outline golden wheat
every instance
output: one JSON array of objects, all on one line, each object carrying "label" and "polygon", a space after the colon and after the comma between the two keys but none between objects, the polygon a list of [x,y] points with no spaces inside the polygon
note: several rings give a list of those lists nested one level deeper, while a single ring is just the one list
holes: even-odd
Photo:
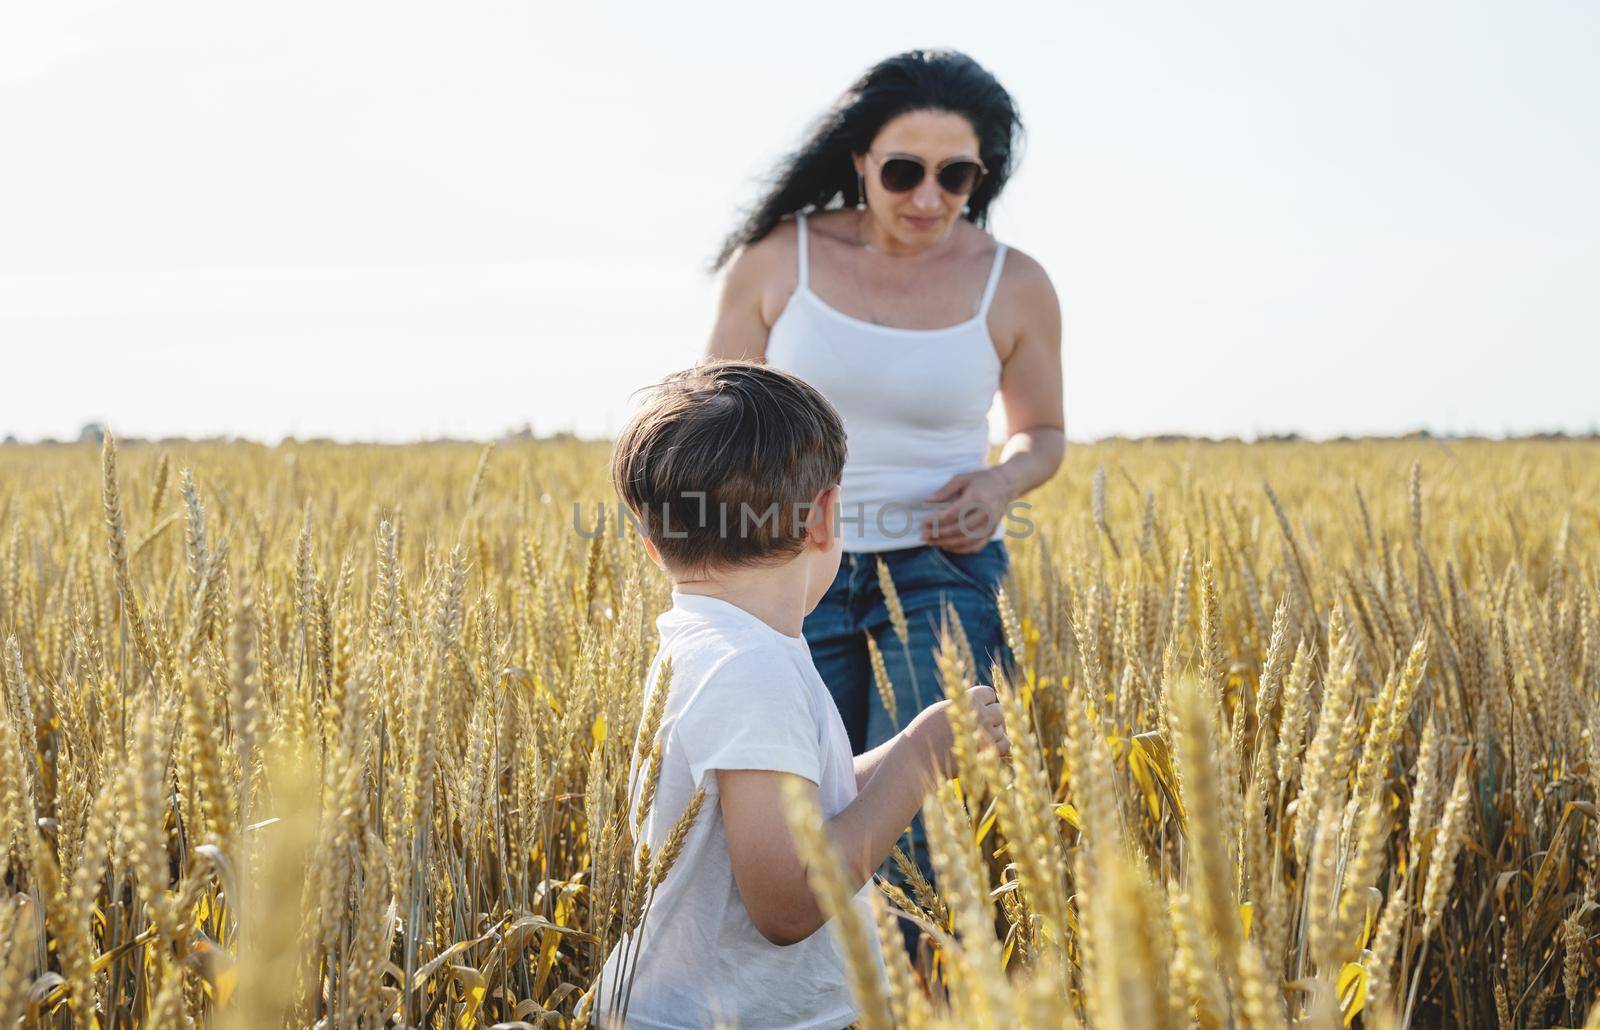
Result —
[{"label": "golden wheat", "polygon": [[[626,983],[595,990],[601,960],[642,918],[706,800],[699,796],[655,851],[637,839],[639,797],[653,779],[664,694],[643,697],[669,584],[611,519],[595,534],[594,506],[611,506],[603,444],[122,446],[108,438],[98,454],[83,446],[0,448],[0,1022],[33,1025],[547,1025],[601,1020]],[[1107,444],[1072,449],[1059,476],[1029,499],[1035,532],[1016,540],[1000,620],[1018,665],[998,685],[1015,745],[1008,761],[962,740],[958,774],[925,808],[937,884],[899,856],[907,890],[884,883],[875,921],[847,931],[851,955],[879,943],[890,977],[854,976],[867,1017],[903,1026],[1124,1025],[1572,1025],[1597,1021],[1600,831],[1600,455],[1591,442],[1406,441],[1309,444]],[[998,674],[975,667],[963,627],[945,613],[938,688],[948,696]],[[881,565],[892,631],[904,641],[911,616]],[[897,946],[902,918],[928,935],[911,963]],[[877,650],[868,651],[880,695],[894,692]]]}]

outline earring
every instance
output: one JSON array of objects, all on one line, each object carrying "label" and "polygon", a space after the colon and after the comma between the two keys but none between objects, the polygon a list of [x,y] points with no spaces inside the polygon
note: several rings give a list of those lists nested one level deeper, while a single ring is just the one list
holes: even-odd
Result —
[{"label": "earring", "polygon": [[970,204],[963,204],[961,210],[963,214],[969,213],[971,209],[970,208]]},{"label": "earring", "polygon": [[858,210],[866,207],[864,184],[864,178],[862,174],[858,172],[858,198],[855,206]]}]

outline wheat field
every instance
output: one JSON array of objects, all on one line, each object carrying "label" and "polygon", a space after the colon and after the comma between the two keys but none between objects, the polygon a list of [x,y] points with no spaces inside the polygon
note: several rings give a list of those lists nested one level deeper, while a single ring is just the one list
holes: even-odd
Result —
[{"label": "wheat field", "polygon": [[[887,984],[857,976],[863,1027],[1599,1026],[1600,444],[1578,441],[1503,442],[1414,440],[1326,443],[1109,443],[1071,448],[1059,476],[1028,499],[1036,532],[1014,541],[1003,614],[1020,666],[1001,688],[1016,748],[1007,760],[963,748],[959,774],[925,808],[938,885],[879,891],[876,922],[838,920],[847,953],[879,933],[892,960]],[[617,995],[590,993],[603,957],[647,907],[674,857],[637,849],[626,813],[629,762],[651,750],[641,691],[669,585],[627,532],[593,533],[597,503],[616,511],[604,474],[607,445],[572,441],[399,446],[114,443],[0,449],[0,1026],[570,1026],[611,1022]],[[822,837],[797,807],[795,825],[825,907],[844,897]],[[953,626],[940,657],[947,691],[985,680]],[[913,966],[897,948],[896,915],[919,923],[930,938]]]}]

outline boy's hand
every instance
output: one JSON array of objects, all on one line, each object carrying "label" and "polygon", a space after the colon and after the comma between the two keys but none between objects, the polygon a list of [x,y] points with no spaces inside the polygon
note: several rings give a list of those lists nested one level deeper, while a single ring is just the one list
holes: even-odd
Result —
[{"label": "boy's hand", "polygon": [[[927,756],[936,775],[946,778],[954,773],[953,732],[948,713],[949,706],[956,702],[947,699],[925,708],[908,727],[907,731]],[[1010,753],[1010,744],[1002,709],[993,686],[981,685],[967,690],[959,703],[966,704],[979,731],[978,747],[992,747],[1002,758]]]}]

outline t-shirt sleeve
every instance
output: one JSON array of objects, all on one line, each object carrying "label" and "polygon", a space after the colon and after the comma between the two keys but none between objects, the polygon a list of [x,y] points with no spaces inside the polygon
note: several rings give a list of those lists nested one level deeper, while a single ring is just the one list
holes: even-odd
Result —
[{"label": "t-shirt sleeve", "polygon": [[786,771],[820,784],[821,760],[816,717],[807,699],[807,685],[789,655],[774,647],[744,651],[723,660],[699,686],[673,727],[675,741],[683,748],[695,786],[707,786],[707,774],[715,769]]}]

